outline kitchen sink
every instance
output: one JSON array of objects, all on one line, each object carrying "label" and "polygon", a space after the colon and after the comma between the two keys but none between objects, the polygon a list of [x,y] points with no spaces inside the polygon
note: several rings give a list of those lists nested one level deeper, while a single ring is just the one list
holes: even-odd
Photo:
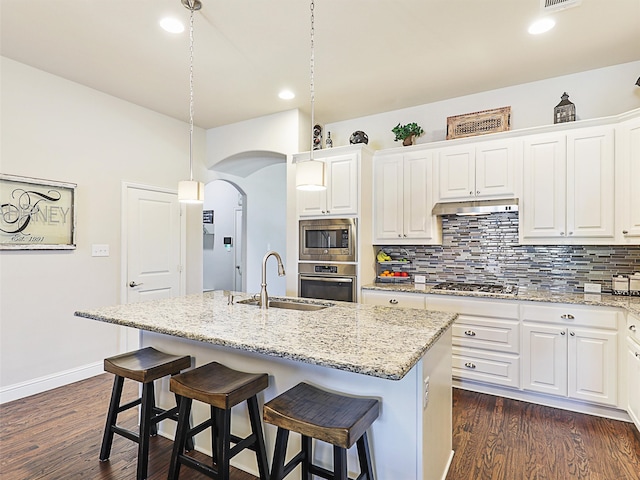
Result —
[{"label": "kitchen sink", "polygon": [[[314,311],[324,309],[335,305],[332,303],[307,301],[288,299],[269,299],[269,308],[287,309],[303,311]],[[257,299],[247,299],[236,302],[239,304],[251,305],[259,307],[261,302]]]}]

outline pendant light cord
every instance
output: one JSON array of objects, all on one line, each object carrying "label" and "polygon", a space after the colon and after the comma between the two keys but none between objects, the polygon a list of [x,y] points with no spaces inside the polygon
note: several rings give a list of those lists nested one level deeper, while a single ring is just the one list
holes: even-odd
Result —
[{"label": "pendant light cord", "polygon": [[310,88],[311,110],[311,139],[310,160],[314,159],[313,153],[314,151],[314,131],[315,127],[314,112],[315,95],[314,84],[314,70],[315,66],[314,43],[314,14],[315,4],[314,0],[311,0],[310,9],[310,21],[311,25],[310,34],[310,48],[311,52],[310,61]]},{"label": "pendant light cord", "polygon": [[189,111],[190,119],[189,142],[189,154],[190,176],[190,181],[193,181],[193,133],[194,101],[193,72],[193,53],[194,37],[193,33],[194,31],[194,7],[191,2],[190,15],[190,65],[189,76],[190,98],[190,107]]}]

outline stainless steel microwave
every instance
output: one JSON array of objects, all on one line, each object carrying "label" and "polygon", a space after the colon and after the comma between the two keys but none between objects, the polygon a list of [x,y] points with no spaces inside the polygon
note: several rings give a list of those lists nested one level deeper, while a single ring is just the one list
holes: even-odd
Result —
[{"label": "stainless steel microwave", "polygon": [[357,226],[356,219],[348,218],[346,219],[330,219],[300,220],[299,227],[299,260],[356,262],[357,242]]}]

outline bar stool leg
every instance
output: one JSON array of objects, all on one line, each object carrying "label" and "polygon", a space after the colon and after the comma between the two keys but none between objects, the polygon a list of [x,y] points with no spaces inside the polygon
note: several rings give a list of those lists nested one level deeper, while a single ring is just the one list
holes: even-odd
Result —
[{"label": "bar stool leg", "polygon": [[229,478],[230,472],[229,464],[230,460],[230,444],[231,440],[230,435],[231,410],[215,408],[215,414],[214,414],[217,432],[216,438],[211,438],[216,442],[213,446],[213,449],[217,450],[217,469],[219,478],[224,479]]},{"label": "bar stool leg", "polygon": [[[188,435],[185,446],[185,450],[188,452],[194,450],[194,444],[193,437]],[[178,394],[174,394],[175,399],[178,410],[179,413],[180,411],[180,402],[182,401],[182,397]],[[191,424],[190,419],[187,419],[187,423],[190,427]],[[176,423],[179,423],[180,414],[178,413],[178,422]],[[176,428],[176,436],[177,434],[177,426]]]},{"label": "bar stool leg", "polygon": [[279,427],[277,431],[273,459],[272,471],[270,480],[282,480],[284,471],[285,458],[286,454],[289,432],[288,430]]},{"label": "bar stool leg", "polygon": [[268,480],[268,464],[265,444],[260,416],[260,413],[256,395],[247,399],[248,410],[252,431],[255,437],[255,448],[260,480]]},{"label": "bar stool leg", "polygon": [[139,435],[138,450],[137,473],[137,480],[142,480],[146,479],[147,473],[148,456],[149,448],[149,438],[154,422],[152,422],[154,394],[153,382],[143,384]]},{"label": "bar stool leg", "polygon": [[114,433],[112,428],[116,423],[120,401],[122,393],[124,381],[124,377],[116,375],[114,381],[110,403],[103,437],[99,459],[102,461],[106,461],[110,455]]},{"label": "bar stool leg", "polygon": [[366,477],[361,477],[365,480],[374,480],[373,470],[369,446],[366,430],[363,435],[358,439],[357,444],[357,448],[360,467],[361,473],[366,472]]},{"label": "bar stool leg", "polygon": [[348,480],[347,475],[347,453],[346,449],[337,446],[333,446],[334,468],[334,480]]},{"label": "bar stool leg", "polygon": [[183,453],[185,442],[186,444],[189,427],[189,417],[192,403],[192,399],[181,397],[179,405],[178,424],[177,426],[175,439],[170,462],[168,478],[169,480],[173,480],[178,478],[180,467],[180,463],[178,460],[178,456]]},{"label": "bar stool leg", "polygon": [[304,435],[302,435],[301,438],[302,462],[302,480],[312,480],[312,476],[310,470],[310,465],[312,462],[312,438]]}]

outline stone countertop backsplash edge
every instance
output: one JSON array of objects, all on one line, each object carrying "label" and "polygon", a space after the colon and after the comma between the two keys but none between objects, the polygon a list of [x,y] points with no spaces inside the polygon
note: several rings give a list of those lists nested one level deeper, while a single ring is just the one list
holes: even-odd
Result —
[{"label": "stone countertop backsplash edge", "polygon": [[495,294],[488,295],[480,293],[456,291],[457,292],[432,291],[434,285],[428,284],[400,283],[390,284],[371,284],[362,286],[362,290],[412,293],[417,294],[454,296],[480,298],[490,300],[530,301],[537,302],[560,303],[621,308],[636,316],[640,316],[640,297],[634,296],[616,296],[611,294],[571,293],[564,293],[541,289],[532,289],[519,287],[517,295]]}]

